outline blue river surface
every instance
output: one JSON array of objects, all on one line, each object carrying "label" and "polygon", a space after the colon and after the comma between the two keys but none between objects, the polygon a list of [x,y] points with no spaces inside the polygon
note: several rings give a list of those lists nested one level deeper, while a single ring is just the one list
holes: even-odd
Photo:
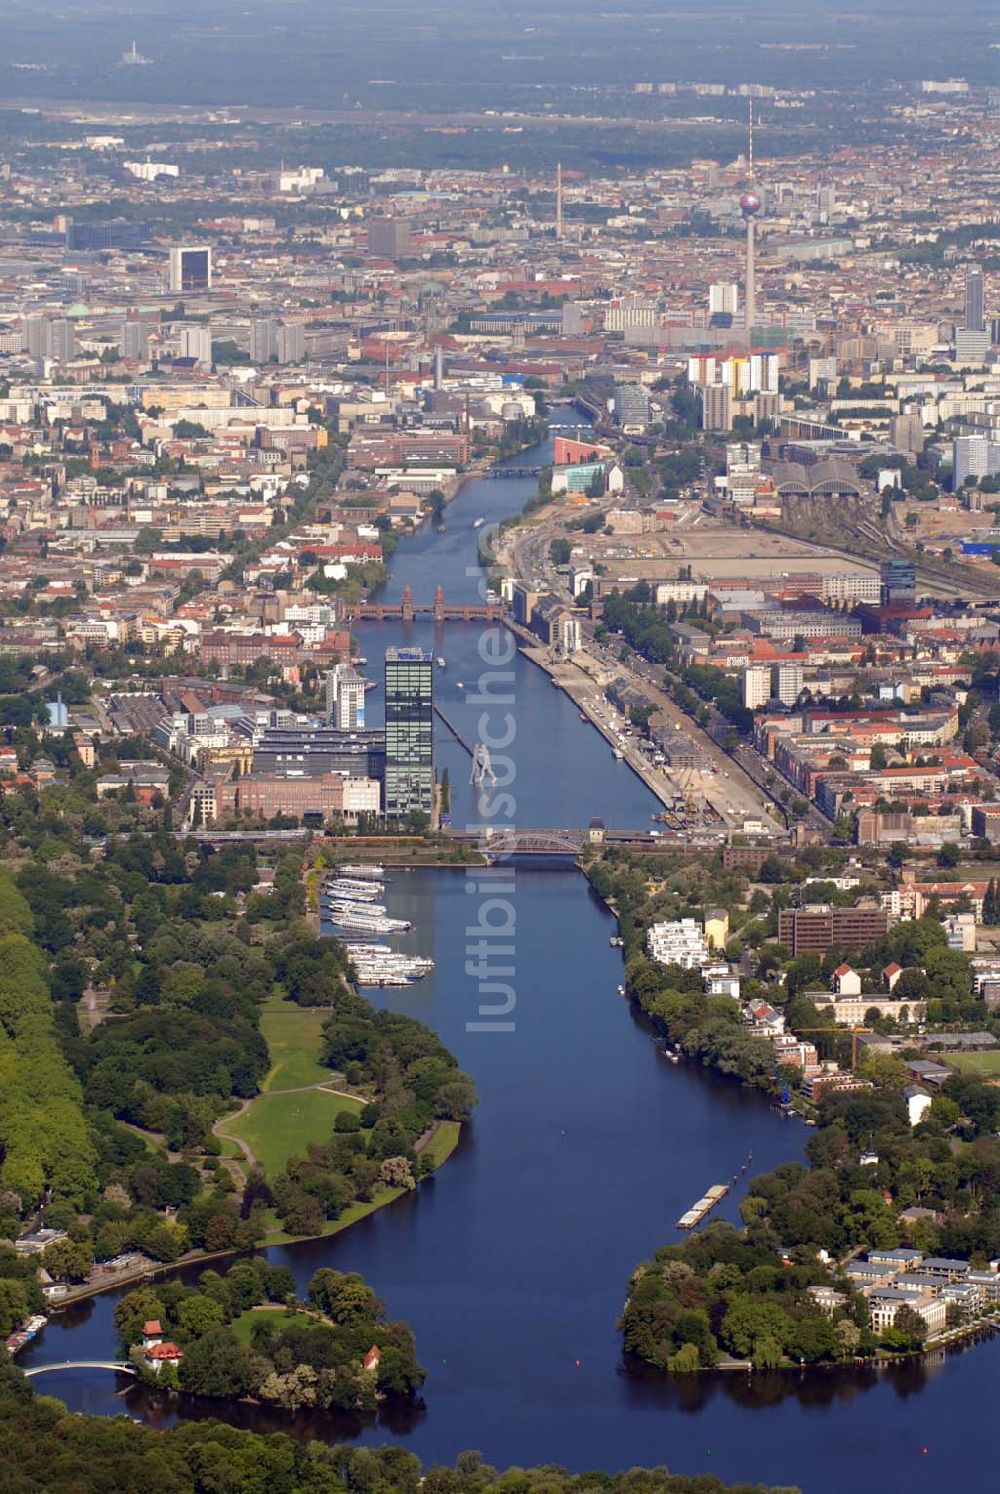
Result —
[{"label": "blue river surface", "polygon": [[[712,1184],[766,1169],[802,1156],[807,1131],[770,1109],[762,1097],[687,1063],[668,1064],[647,1028],[615,991],[623,976],[613,919],[569,862],[517,863],[514,881],[514,1031],[474,1031],[480,999],[475,978],[466,973],[466,947],[482,898],[464,870],[393,871],[387,887],[388,909],[414,923],[399,945],[434,956],[436,967],[426,981],[406,990],[369,993],[373,1000],[428,1022],[476,1079],[482,1101],[452,1160],[418,1191],[333,1239],[271,1250],[303,1286],[320,1265],[362,1271],[395,1316],[411,1322],[428,1375],[422,1406],[365,1424],[155,1395],[99,1371],[53,1372],[34,1383],[78,1410],[110,1415],[123,1409],[161,1427],[180,1417],[216,1415],[245,1426],[374,1443],[396,1439],[428,1461],[447,1461],[471,1446],[500,1466],[554,1462],[578,1469],[664,1464],[676,1471],[800,1486],[808,1494],[984,1492],[997,1487],[995,1411],[1000,1340],[883,1370],[656,1378],[625,1370],[615,1326],[632,1266],[678,1236],[675,1220]],[[516,821],[522,826],[583,826],[596,814],[610,827],[646,826],[656,802],[542,672],[518,655],[512,663]],[[427,530],[399,546],[387,595],[392,600],[408,580],[418,601],[429,600],[439,580],[450,600],[476,599],[474,519],[497,519],[521,506],[531,482],[471,482],[447,511],[444,533]],[[356,628],[375,680],[388,644],[420,643],[448,661],[435,680],[439,703],[467,739],[475,741],[478,710],[463,697],[480,670],[481,623],[366,623]],[[113,1295],[58,1314],[18,1361],[24,1366],[114,1357]],[[456,825],[473,819],[468,757],[441,724],[438,763],[450,767]],[[746,1182],[739,1181],[717,1213],[735,1220]],[[369,694],[370,719],[379,720],[381,690]]]}]

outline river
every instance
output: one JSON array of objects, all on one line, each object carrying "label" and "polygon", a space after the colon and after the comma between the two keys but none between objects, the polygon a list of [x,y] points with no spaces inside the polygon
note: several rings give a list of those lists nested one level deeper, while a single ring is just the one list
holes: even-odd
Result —
[{"label": "river", "polygon": [[[35,1384],[77,1409],[107,1414],[124,1409],[161,1426],[182,1415],[216,1414],[259,1429],[282,1427],[376,1443],[397,1438],[427,1460],[448,1460],[471,1446],[499,1465],[557,1462],[576,1468],[666,1464],[676,1471],[799,1485],[810,1494],[883,1494],[887,1487],[917,1494],[993,1489],[993,1386],[1000,1363],[1000,1341],[886,1371],[692,1377],[671,1382],[624,1372],[615,1327],[631,1267],[677,1235],[673,1223],[709,1184],[728,1180],[751,1151],[755,1172],[801,1156],[806,1132],[769,1109],[761,1097],[685,1063],[671,1066],[615,989],[623,977],[611,917],[580,875],[563,862],[517,868],[514,1031],[474,1032],[478,994],[463,968],[470,899],[462,870],[396,872],[387,889],[390,911],[413,919],[406,946],[434,955],[437,968],[419,987],[374,998],[428,1022],[476,1078],[482,1102],[453,1159],[417,1192],[332,1240],[273,1250],[271,1258],[290,1264],[301,1286],[320,1265],[361,1271],[396,1315],[412,1323],[428,1374],[424,1408],[368,1426],[291,1419],[247,1408],[158,1399],[138,1386],[117,1395],[112,1376],[98,1372],[53,1373]],[[611,827],[645,826],[655,805],[647,790],[541,672],[518,655],[514,664],[517,823],[549,827],[582,825],[597,814]],[[441,581],[449,598],[474,597],[475,518],[497,519],[519,507],[533,485],[512,480],[471,483],[448,509],[444,533],[425,531],[396,551],[390,596],[409,580],[419,601]],[[480,624],[368,624],[359,629],[372,678],[389,643],[421,642],[448,659],[435,684],[446,713],[474,740],[476,714],[457,685],[477,678]],[[113,1297],[102,1297],[56,1317],[19,1361],[24,1365],[113,1356]],[[469,819],[468,757],[440,727],[441,762],[450,766],[457,825]],[[719,1213],[734,1219],[743,1190],[736,1188]],[[372,691],[371,717],[378,719],[381,691]]]}]

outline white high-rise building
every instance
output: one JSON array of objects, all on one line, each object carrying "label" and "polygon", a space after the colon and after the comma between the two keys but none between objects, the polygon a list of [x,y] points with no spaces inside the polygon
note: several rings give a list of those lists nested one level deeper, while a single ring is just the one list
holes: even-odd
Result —
[{"label": "white high-rise building", "polygon": [[739,309],[739,289],[737,283],[712,283],[709,287],[709,315],[726,314],[736,317]]},{"label": "white high-rise building", "polygon": [[968,477],[979,478],[1000,474],[1000,442],[992,441],[985,435],[969,435],[956,438],[953,443],[953,489],[958,492]]},{"label": "white high-rise building", "polygon": [[721,383],[730,388],[734,397],[743,398],[758,392],[777,393],[779,386],[780,363],[777,355],[770,353],[755,353],[747,357],[716,358],[712,355],[698,355],[688,358],[688,380],[695,385],[706,385]]},{"label": "white high-rise building", "polygon": [[328,722],[340,730],[350,731],[363,729],[365,725],[365,681],[351,665],[338,663],[329,671],[326,681],[326,713]]},{"label": "white high-rise building", "polygon": [[743,707],[751,711],[765,704],[771,697],[771,672],[768,667],[761,665],[750,665],[743,670],[742,682]]},{"label": "white high-rise building", "polygon": [[775,665],[771,672],[771,682],[772,694],[784,704],[790,706],[794,705],[803,689],[803,669],[801,664],[792,662]]},{"label": "white high-rise building", "polygon": [[195,323],[183,323],[175,326],[179,357],[193,359],[204,364],[210,364],[212,360],[212,337],[210,327]]}]

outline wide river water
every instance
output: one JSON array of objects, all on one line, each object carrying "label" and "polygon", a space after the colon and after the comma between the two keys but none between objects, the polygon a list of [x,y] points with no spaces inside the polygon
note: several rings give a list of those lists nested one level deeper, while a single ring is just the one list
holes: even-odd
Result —
[{"label": "wide river water", "polygon": [[[156,1397],[100,1371],[53,1372],[34,1383],[78,1410],[106,1414],[125,1410],[160,1426],[184,1416],[220,1415],[243,1425],[381,1442],[396,1438],[427,1460],[446,1460],[473,1446],[499,1466],[554,1462],[577,1468],[665,1464],[677,1471],[798,1485],[810,1494],[935,1494],[994,1490],[998,1441],[994,1418],[1000,1341],[886,1371],[695,1377],[667,1382],[624,1372],[615,1327],[631,1268],[659,1245],[679,1239],[674,1222],[711,1184],[729,1180],[751,1152],[755,1172],[801,1156],[807,1131],[770,1110],[761,1097],[688,1064],[670,1065],[616,991],[623,974],[612,919],[578,872],[556,862],[516,869],[515,1006],[512,1032],[476,1032],[478,989],[465,970],[466,926],[478,903],[460,869],[394,873],[387,889],[389,908],[414,922],[402,945],[434,956],[436,970],[418,987],[371,997],[429,1023],[475,1077],[482,1101],[453,1159],[417,1192],[334,1239],[273,1250],[303,1285],[320,1265],[362,1271],[396,1316],[411,1322],[428,1375],[423,1409],[368,1425],[288,1418],[246,1408]],[[582,826],[597,814],[610,827],[646,827],[655,804],[647,790],[540,670],[518,655],[513,663],[517,823],[526,826]],[[427,530],[398,548],[386,596],[394,599],[408,580],[418,601],[429,600],[439,580],[450,600],[475,597],[476,518],[498,519],[522,506],[534,484],[512,480],[471,482],[447,511],[444,532]],[[479,677],[481,624],[365,624],[358,629],[373,679],[389,644],[421,643],[448,661],[435,680],[438,700],[465,736],[475,741],[478,713],[458,687]],[[116,1357],[110,1295],[57,1316],[19,1361],[24,1366]],[[450,768],[456,825],[472,817],[468,756],[440,725],[439,763]],[[381,716],[381,689],[369,693],[369,720]],[[742,1185],[718,1213],[735,1219]]]}]

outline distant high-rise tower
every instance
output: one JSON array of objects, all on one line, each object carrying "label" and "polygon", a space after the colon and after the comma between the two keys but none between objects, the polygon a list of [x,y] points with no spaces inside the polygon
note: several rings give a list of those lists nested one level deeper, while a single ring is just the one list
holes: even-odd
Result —
[{"label": "distant high-rise tower", "polygon": [[343,731],[363,730],[365,726],[365,681],[351,665],[342,663],[334,666],[328,674],[326,680],[326,718],[331,725]]},{"label": "distant high-rise tower", "polygon": [[882,605],[886,606],[901,602],[913,605],[916,596],[917,576],[915,563],[906,560],[893,559],[882,562],[880,568]]},{"label": "distant high-rise tower", "polygon": [[709,285],[708,317],[724,319],[718,324],[725,325],[732,325],[733,318],[737,315],[739,307],[739,298],[738,285],[734,283],[719,282]]},{"label": "distant high-rise tower", "polygon": [[74,358],[76,351],[75,325],[68,319],[38,315],[25,318],[22,327],[24,349],[34,358],[51,359],[57,362],[64,362]]},{"label": "distant high-rise tower", "polygon": [[384,688],[386,737],[385,814],[389,819],[402,819],[412,813],[432,814],[434,800],[433,655],[418,648],[391,648],[386,652]]},{"label": "distant high-rise tower", "polygon": [[761,207],[761,200],[755,189],[753,147],[753,103],[752,98],[750,102],[749,123],[748,182],[747,189],[740,198],[740,208],[746,224],[745,316],[745,326],[749,340],[756,322],[755,259],[755,217]]},{"label": "distant high-rise tower", "polygon": [[728,431],[732,429],[732,390],[730,385],[719,382],[700,386],[697,391],[700,403],[700,424],[703,429],[711,431]]},{"label": "distant high-rise tower", "polygon": [[555,226],[556,238],[561,240],[563,236],[563,191],[561,162],[558,162],[556,176],[556,222]]},{"label": "distant high-rise tower", "polygon": [[212,255],[210,247],[177,246],[169,250],[169,290],[174,293],[195,292],[210,289],[212,284]]},{"label": "distant high-rise tower", "polygon": [[391,216],[372,218],[368,225],[367,238],[368,254],[374,257],[397,259],[405,257],[411,252],[411,233],[409,224],[405,221]]},{"label": "distant high-rise tower", "polygon": [[977,264],[969,267],[966,274],[965,291],[965,315],[964,326],[965,330],[980,332],[985,331],[985,304],[983,268]]}]

